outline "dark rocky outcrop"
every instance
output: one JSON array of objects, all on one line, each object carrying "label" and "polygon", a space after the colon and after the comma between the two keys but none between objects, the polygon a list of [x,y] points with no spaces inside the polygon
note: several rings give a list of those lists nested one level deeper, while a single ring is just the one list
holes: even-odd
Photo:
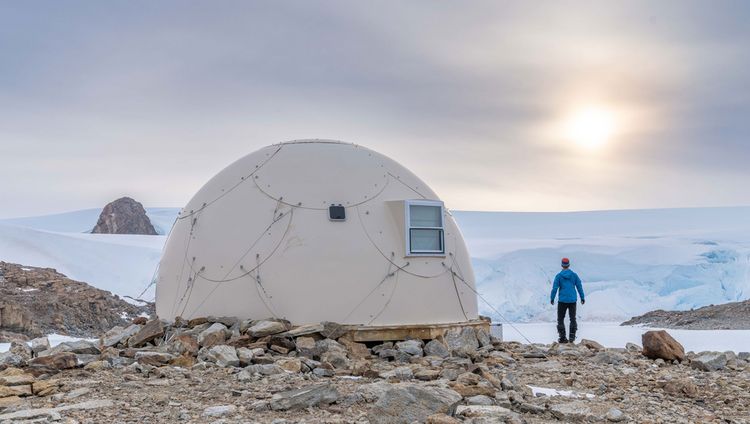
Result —
[{"label": "dark rocky outcrop", "polygon": [[750,300],[716,305],[712,305],[688,311],[670,311],[660,310],[652,311],[640,316],[634,317],[621,325],[648,325],[665,328],[705,330],[714,329],[731,329],[735,330],[750,329]]},{"label": "dark rocky outcrop", "polygon": [[95,227],[93,228],[92,233],[109,234],[127,234],[158,235],[150,221],[142,204],[129,197],[123,197],[112,202],[106,205],[102,211]]}]

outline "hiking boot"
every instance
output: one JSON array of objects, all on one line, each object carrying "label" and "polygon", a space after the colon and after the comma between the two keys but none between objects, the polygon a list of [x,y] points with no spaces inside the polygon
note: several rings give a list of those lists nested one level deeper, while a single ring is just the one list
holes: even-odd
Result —
[{"label": "hiking boot", "polygon": [[570,343],[575,343],[576,335],[575,333],[571,333],[569,336],[568,341]]},{"label": "hiking boot", "polygon": [[558,343],[563,344],[565,344],[569,342],[565,337],[560,337],[558,341]]}]

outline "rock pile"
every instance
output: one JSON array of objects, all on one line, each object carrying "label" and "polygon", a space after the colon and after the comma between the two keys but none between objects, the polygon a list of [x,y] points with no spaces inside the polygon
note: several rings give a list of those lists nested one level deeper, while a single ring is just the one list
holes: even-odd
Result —
[{"label": "rock pile", "polygon": [[94,288],[84,283],[72,280],[52,269],[45,268],[27,267],[15,264],[0,262],[0,342],[28,340],[28,338],[52,333],[65,334],[78,337],[96,337],[104,331],[116,325],[124,325],[136,316],[149,314],[153,311],[151,304],[141,307],[135,306],[106,291]]},{"label": "rock pile", "polygon": [[473,328],[456,329],[434,341],[412,340],[364,344],[353,341],[333,323],[297,328],[280,319],[242,320],[225,317],[210,317],[187,321],[178,319],[173,325],[157,320],[136,319],[129,325],[116,327],[104,334],[97,343],[75,342],[50,348],[44,339],[33,340],[30,347],[16,342],[0,363],[0,421],[42,416],[52,420],[63,415],[70,420],[130,422],[246,422],[289,423],[293,422],[362,423],[448,423],[637,422],[641,423],[694,422],[746,422],[750,412],[750,353],[685,353],[683,361],[646,358],[639,346],[630,345],[622,349],[607,349],[594,341],[584,340],[579,344],[526,345],[500,342]]},{"label": "rock pile", "polygon": [[112,234],[127,234],[158,235],[149,219],[142,204],[129,197],[124,197],[107,204],[103,209],[96,224],[91,233]]}]

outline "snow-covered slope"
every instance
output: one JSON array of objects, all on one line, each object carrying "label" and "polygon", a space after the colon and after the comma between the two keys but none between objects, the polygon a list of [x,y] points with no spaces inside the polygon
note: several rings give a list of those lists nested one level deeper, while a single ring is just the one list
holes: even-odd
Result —
[{"label": "snow-covered slope", "polygon": [[[579,315],[588,320],[619,321],[656,309],[684,309],[750,298],[750,208],[723,208],[549,213],[454,212],[472,253],[479,293],[508,319],[515,321],[553,320],[554,308],[549,303],[550,281],[559,269],[559,259],[564,256],[572,258],[574,269],[583,277],[588,303],[579,308]],[[133,236],[86,234],[95,224],[99,211],[91,209],[55,215],[0,221],[0,260],[35,266],[53,267],[72,278],[121,295],[136,296],[149,284],[156,268],[166,236]],[[167,234],[179,208],[146,208],[150,218],[160,234]],[[492,308],[480,300],[482,314],[499,318]],[[153,298],[152,290],[145,297]]]},{"label": "snow-covered slope", "polygon": [[[571,258],[574,270],[582,277],[587,295],[587,304],[579,307],[579,315],[586,319],[621,320],[655,309],[685,309],[750,298],[750,208],[701,208],[685,209],[614,211],[567,213],[506,213],[454,212],[473,255],[479,293],[508,319],[515,321],[552,320],[555,308],[549,304],[550,279],[559,271],[559,259],[564,256]],[[495,317],[496,313],[481,300],[482,313]]]},{"label": "snow-covered slope", "polygon": [[[136,297],[149,285],[159,261],[166,236],[88,234],[98,218],[99,210],[90,209],[46,216],[0,220],[0,260],[26,265],[53,268],[73,279],[86,282],[96,287],[110,291],[118,295]],[[147,212],[158,232],[163,235],[169,231],[179,209],[175,208],[148,208]],[[153,299],[153,288],[143,296],[148,299]]]}]

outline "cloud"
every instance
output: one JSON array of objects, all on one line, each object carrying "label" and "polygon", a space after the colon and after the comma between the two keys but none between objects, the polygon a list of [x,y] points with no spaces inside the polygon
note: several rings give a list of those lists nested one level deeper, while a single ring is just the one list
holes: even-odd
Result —
[{"label": "cloud", "polygon": [[[747,86],[750,81],[748,6],[740,2],[723,7],[699,2],[620,3],[564,2],[543,5],[526,2],[242,2],[145,2],[109,3],[88,2],[4,3],[0,9],[0,155],[13,166],[0,167],[0,185],[14,188],[1,215],[29,214],[100,205],[121,193],[136,191],[145,204],[181,205],[214,173],[238,157],[267,144],[295,138],[330,137],[364,144],[399,160],[420,175],[455,209],[552,210],[740,204],[750,203],[744,187],[750,178],[744,164],[750,159]],[[563,114],[585,102],[598,102],[622,112],[630,120],[608,153],[590,158],[566,147],[554,129]],[[39,200],[47,188],[40,181],[54,181],[55,199]],[[683,190],[681,181],[696,189]]]}]

